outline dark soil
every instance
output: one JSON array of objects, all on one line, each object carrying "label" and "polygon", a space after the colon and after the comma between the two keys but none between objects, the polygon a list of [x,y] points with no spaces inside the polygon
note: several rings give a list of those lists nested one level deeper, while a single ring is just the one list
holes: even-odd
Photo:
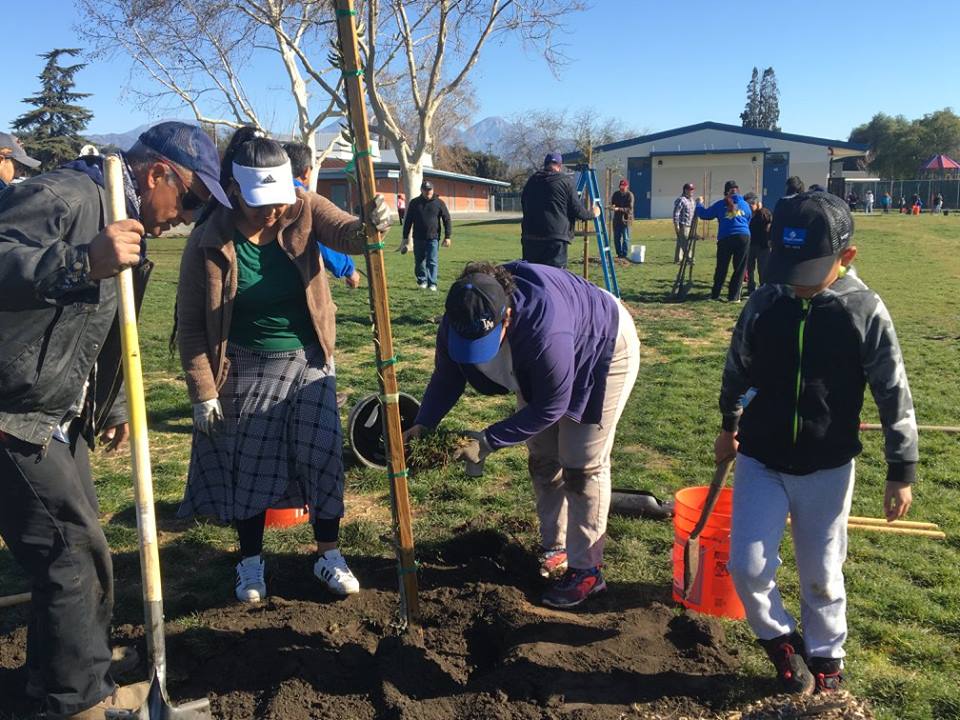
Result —
[{"label": "dark soil", "polygon": [[[359,595],[338,601],[325,595],[311,575],[309,557],[297,554],[268,559],[270,599],[256,607],[229,603],[233,586],[223,586],[223,606],[192,609],[173,603],[180,620],[168,623],[169,687],[175,701],[209,696],[216,718],[339,719],[389,718],[418,720],[447,719],[609,719],[651,717],[723,717],[730,708],[749,697],[718,623],[679,612],[669,605],[668,589],[613,585],[578,612],[557,612],[537,605],[539,591],[533,558],[496,532],[468,532],[422,556],[419,627],[399,631],[395,563],[385,559],[354,560],[352,564],[364,588]],[[32,706],[23,693],[26,610],[18,609],[0,619],[0,717],[32,717]],[[146,658],[140,626],[122,625],[115,629],[115,642],[136,645]],[[147,677],[142,666],[127,682]],[[124,570],[128,584],[136,581],[130,566]]]}]

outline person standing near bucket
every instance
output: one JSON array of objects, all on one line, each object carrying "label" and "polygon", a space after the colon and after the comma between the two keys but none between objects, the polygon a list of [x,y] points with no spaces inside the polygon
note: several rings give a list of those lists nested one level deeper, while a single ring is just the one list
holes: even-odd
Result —
[{"label": "person standing near bucket", "polygon": [[449,291],[436,342],[435,367],[413,427],[404,436],[415,437],[437,426],[458,400],[468,383],[483,394],[516,393],[519,409],[512,416],[470,434],[469,444],[457,452],[471,474],[479,474],[487,456],[498,449],[525,442],[529,452],[528,466],[534,488],[541,535],[541,574],[545,577],[562,575],[543,596],[544,605],[570,609],[606,587],[601,570],[611,492],[610,455],[618,422],[634,384],[639,368],[639,342],[632,316],[613,295],[564,270],[520,261],[497,266],[486,263],[469,263]]},{"label": "person standing near bucket", "polygon": [[[212,203],[189,237],[182,259],[177,299],[178,343],[195,420],[187,487],[178,516],[209,515],[236,525],[242,559],[237,566],[236,595],[240,601],[257,602],[267,595],[261,556],[266,509],[273,507],[309,507],[318,551],[313,573],[333,594],[344,595],[359,592],[359,584],[336,545],[344,507],[341,427],[337,407],[334,358],[335,308],[320,258],[319,242],[340,252],[362,254],[366,243],[363,223],[317,194],[294,188],[290,162],[281,146],[250,127],[237,130],[224,154],[220,176],[235,209]],[[383,233],[389,228],[389,212],[380,194],[370,221]]]},{"label": "person standing near bucket", "polygon": [[696,203],[692,195],[696,186],[692,183],[685,183],[682,188],[682,194],[675,199],[673,210],[673,224],[676,237],[674,259],[675,264],[680,263],[686,255],[690,231],[696,207]]},{"label": "person standing near bucket", "polygon": [[711,296],[711,300],[719,301],[724,280],[731,261],[733,261],[733,271],[730,278],[727,299],[731,302],[739,302],[748,257],[750,238],[749,223],[753,213],[739,192],[739,187],[737,181],[727,180],[724,189],[724,197],[707,208],[698,201],[696,208],[696,216],[703,219],[718,219],[717,250],[716,265]]},{"label": "person standing near bucket", "polygon": [[[729,570],[751,626],[774,665],[784,690],[795,693],[836,690],[843,679],[844,644],[847,637],[846,598],[842,569],[847,549],[847,525],[854,483],[854,459],[862,450],[858,435],[865,385],[869,382],[884,429],[887,470],[883,507],[888,522],[904,517],[910,505],[918,458],[917,429],[912,399],[893,322],[881,299],[859,279],[850,264],[856,256],[853,217],[842,199],[826,192],[807,192],[777,203],[772,230],[772,250],[766,268],[766,283],[751,295],[735,326],[724,369],[719,402],[724,424],[714,446],[717,463],[736,455]],[[779,548],[789,512],[799,577],[802,631],[785,607],[776,583]]]},{"label": "person standing near bucket", "polygon": [[628,256],[630,239],[634,210],[634,195],[629,189],[627,179],[620,179],[618,191],[614,192],[611,198],[611,206],[613,210],[613,223],[615,248],[618,257],[625,260]]}]

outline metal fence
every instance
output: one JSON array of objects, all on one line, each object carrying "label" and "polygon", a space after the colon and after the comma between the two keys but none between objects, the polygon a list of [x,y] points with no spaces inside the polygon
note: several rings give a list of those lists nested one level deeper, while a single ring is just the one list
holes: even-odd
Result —
[{"label": "metal fence", "polygon": [[521,193],[499,193],[494,196],[495,204],[494,210],[498,212],[522,212],[521,201]]},{"label": "metal fence", "polygon": [[847,197],[852,191],[862,199],[868,190],[872,190],[875,197],[874,212],[880,211],[880,199],[885,192],[889,192],[892,198],[892,210],[896,211],[900,198],[905,198],[908,204],[913,195],[917,195],[923,203],[924,212],[933,209],[933,199],[938,192],[943,196],[945,209],[956,210],[960,209],[960,179],[924,179],[902,180],[867,180],[845,179],[843,197]]}]

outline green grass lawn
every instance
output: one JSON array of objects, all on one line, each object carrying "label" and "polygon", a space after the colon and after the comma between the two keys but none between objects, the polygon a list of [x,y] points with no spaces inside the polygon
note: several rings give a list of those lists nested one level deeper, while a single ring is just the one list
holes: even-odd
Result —
[{"label": "green grass lawn", "polygon": [[[949,536],[946,541],[878,534],[852,534],[846,572],[849,595],[848,675],[851,691],[871,699],[883,718],[960,718],[960,438],[928,432],[921,436],[921,466],[910,518],[937,522]],[[688,302],[680,305],[663,303],[674,277],[672,229],[666,220],[635,223],[633,242],[647,245],[646,264],[617,267],[624,299],[634,308],[644,353],[640,376],[619,427],[613,460],[614,486],[648,489],[665,498],[683,486],[708,483],[712,469],[712,443],[719,426],[717,396],[725,349],[740,306],[705,302],[713,266],[713,242],[700,243],[697,282]],[[858,269],[862,278],[883,296],[897,324],[920,423],[960,425],[957,362],[960,331],[960,219],[953,217],[857,216]],[[232,590],[234,534],[229,528],[173,518],[186,475],[190,437],[190,406],[178,362],[167,350],[182,238],[151,240],[150,253],[157,265],[145,302],[141,324],[155,480],[168,589],[221,603]],[[535,523],[524,449],[514,447],[491,456],[483,479],[468,479],[459,467],[423,472],[411,479],[417,542],[425,548],[465,525],[496,527],[533,546]],[[443,313],[444,291],[468,259],[507,261],[519,253],[519,224],[505,221],[455,221],[454,247],[441,250],[441,293],[416,290],[411,255],[387,254],[394,336],[400,359],[400,389],[419,397],[430,375],[437,318]],[[669,585],[672,529],[668,523],[614,519],[610,523],[607,560],[611,582]],[[366,291],[349,291],[337,282],[333,291],[339,307],[337,366],[340,390],[350,391],[351,403],[377,388]],[[388,492],[384,473],[353,466],[348,470],[348,510],[342,536],[347,554],[387,554],[381,537],[389,532]],[[95,470],[107,535],[130,579],[135,577],[136,536],[127,455],[111,458],[97,454]],[[864,435],[865,450],[858,463],[854,514],[880,516],[884,473],[880,433]],[[481,428],[511,411],[508,399],[486,399],[471,393],[464,397],[444,424],[451,429]],[[769,671],[745,624],[729,622],[726,635],[740,647],[747,677]],[[268,533],[268,550],[309,549],[309,528]],[[118,587],[117,621],[140,623],[137,587]],[[7,593],[26,589],[24,578],[5,549],[0,552],[0,584]],[[780,577],[792,609],[797,609],[791,542],[786,540]],[[167,619],[184,623],[192,622],[171,600]],[[868,398],[864,420],[876,422],[876,409]],[[391,249],[400,241],[395,229],[388,238]],[[601,272],[595,264],[590,270],[596,282]]]}]

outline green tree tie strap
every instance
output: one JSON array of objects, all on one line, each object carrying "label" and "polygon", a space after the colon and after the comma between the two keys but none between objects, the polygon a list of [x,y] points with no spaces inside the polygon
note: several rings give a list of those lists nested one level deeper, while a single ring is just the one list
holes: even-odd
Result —
[{"label": "green tree tie strap", "polygon": [[388,470],[387,474],[389,479],[404,478],[408,478],[408,469],[404,469],[396,472],[390,471]]},{"label": "green tree tie strap", "polygon": [[[398,363],[398,356],[393,356],[382,360],[378,359],[376,360],[378,368],[381,369]],[[380,243],[381,247],[383,246],[383,243]]]},{"label": "green tree tie strap", "polygon": [[384,393],[379,396],[380,401],[384,404],[399,404],[399,392],[395,393]]},{"label": "green tree tie strap", "polygon": [[416,560],[413,567],[404,567],[398,564],[398,574],[400,575],[413,574],[417,573],[420,567],[420,563]]},{"label": "green tree tie strap", "polygon": [[357,11],[353,9],[342,9],[338,8],[336,11],[336,15],[340,17],[357,16]]},{"label": "green tree tie strap", "polygon": [[371,252],[384,249],[385,245],[386,244],[382,241],[375,243],[365,245],[365,249],[367,252]]},{"label": "green tree tie strap", "polygon": [[359,158],[372,155],[371,149],[361,150],[357,150],[354,147],[353,158],[344,168],[344,172],[349,175],[352,175],[356,167],[356,163]]}]

